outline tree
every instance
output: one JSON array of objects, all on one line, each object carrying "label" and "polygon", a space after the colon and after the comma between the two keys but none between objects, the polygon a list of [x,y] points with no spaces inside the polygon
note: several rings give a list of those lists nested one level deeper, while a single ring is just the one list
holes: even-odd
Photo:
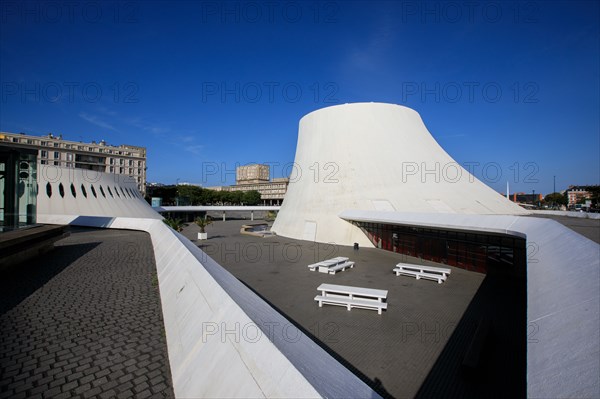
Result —
[{"label": "tree", "polygon": [[550,204],[567,205],[568,201],[568,198],[564,195],[560,193],[555,192],[547,195],[544,198],[544,202],[548,204]]},{"label": "tree", "polygon": [[178,185],[177,188],[177,196],[183,198],[187,198],[191,205],[200,205],[202,197],[202,188],[197,186],[189,185]]},{"label": "tree", "polygon": [[258,191],[254,190],[250,190],[252,191],[245,191],[243,194],[242,202],[246,205],[251,205],[249,206],[261,204],[260,203],[261,199],[261,195]]},{"label": "tree", "polygon": [[223,205],[232,203],[233,201],[233,193],[229,191],[222,191],[218,193],[220,194],[220,200]]},{"label": "tree", "polygon": [[212,219],[207,215],[203,216],[205,217],[199,217],[195,219],[195,224],[199,226],[200,230],[201,233],[205,233],[205,229],[208,225],[212,224]]},{"label": "tree", "polygon": [[175,199],[177,196],[177,187],[173,185],[169,186],[151,187],[148,188],[148,197],[158,197],[162,198],[163,205],[175,205]]},{"label": "tree", "polygon": [[265,220],[270,221],[274,221],[276,219],[277,213],[276,211],[268,211],[266,216]]},{"label": "tree", "polygon": [[230,202],[234,205],[238,205],[242,203],[243,201],[243,194],[245,194],[241,191],[234,191],[230,192]]},{"label": "tree", "polygon": [[178,219],[166,218],[162,220],[164,221],[163,222],[173,229],[178,232],[181,232],[185,226],[181,219]]},{"label": "tree", "polygon": [[588,198],[592,200],[592,204],[595,208],[596,207],[600,204],[600,186],[596,185],[597,186],[586,186],[585,188],[590,194],[590,198]]}]

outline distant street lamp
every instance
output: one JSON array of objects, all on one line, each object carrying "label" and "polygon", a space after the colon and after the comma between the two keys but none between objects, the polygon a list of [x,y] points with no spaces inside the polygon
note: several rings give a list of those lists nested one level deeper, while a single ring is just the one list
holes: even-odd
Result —
[{"label": "distant street lamp", "polygon": [[553,196],[552,207],[553,209],[556,208],[556,177],[554,174],[553,179]]}]

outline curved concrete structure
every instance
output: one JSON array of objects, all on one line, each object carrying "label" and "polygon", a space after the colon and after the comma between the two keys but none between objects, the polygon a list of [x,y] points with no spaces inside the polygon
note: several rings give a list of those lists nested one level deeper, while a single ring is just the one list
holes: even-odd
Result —
[{"label": "curved concrete structure", "polygon": [[38,176],[38,223],[61,224],[146,231],[151,237],[156,262],[170,366],[175,396],[179,398],[218,398],[315,397],[344,398],[348,397],[377,398],[378,394],[252,291],[209,257],[194,244],[162,222],[162,217],[151,208],[136,190],[135,184],[120,176],[79,170],[51,167],[43,168]]},{"label": "curved concrete structure", "polygon": [[[107,218],[126,217],[156,219],[162,220],[162,217],[149,206],[138,191],[136,182],[130,177],[123,175],[114,175],[82,169],[65,168],[49,165],[41,165],[38,174],[38,190],[37,213],[39,223],[53,223],[52,220],[56,219],[58,224],[67,224],[77,217],[98,217]],[[70,221],[65,223],[65,219]]]},{"label": "curved concrete structure", "polygon": [[298,239],[349,245],[356,242],[369,247],[373,246],[360,230],[338,217],[339,212],[349,209],[359,209],[367,211],[382,211],[475,214],[497,214],[520,215],[528,212],[505,198],[481,182],[449,156],[430,135],[417,111],[398,105],[379,103],[357,103],[328,107],[308,114],[300,120],[294,170],[291,175],[289,188],[272,230],[280,235]]},{"label": "curved concrete structure", "polygon": [[527,396],[533,398],[576,397],[600,397],[600,246],[594,242],[553,220],[530,217],[499,215],[473,215],[385,212],[353,210],[347,210],[338,215],[345,220],[413,226],[486,233],[499,233],[526,238],[528,243],[527,266]]}]

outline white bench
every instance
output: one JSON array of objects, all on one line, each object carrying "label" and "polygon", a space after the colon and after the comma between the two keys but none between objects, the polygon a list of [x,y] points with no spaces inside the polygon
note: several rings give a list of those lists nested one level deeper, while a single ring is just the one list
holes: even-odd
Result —
[{"label": "white bench", "polygon": [[388,291],[384,290],[347,286],[328,284],[322,284],[316,289],[321,291],[321,295],[317,295],[314,300],[318,302],[320,308],[324,304],[345,306],[349,312],[353,307],[358,308],[377,310],[378,314],[382,314],[382,310],[387,308],[387,303],[382,301],[387,298]]},{"label": "white bench", "polygon": [[349,260],[348,259],[347,257],[338,257],[308,265],[308,267],[310,271],[314,271],[319,268],[319,272],[328,273],[328,269],[331,267],[341,264]]},{"label": "white bench", "polygon": [[392,270],[398,275],[404,275],[416,277],[417,280],[422,279],[428,279],[437,281],[439,285],[447,279],[444,275],[439,274],[423,273],[415,271],[407,270],[397,268]]},{"label": "white bench", "polygon": [[314,263],[316,264],[312,264],[308,265],[308,267],[310,271],[314,271],[319,267],[319,263]]},{"label": "white bench", "polygon": [[355,262],[348,261],[343,263],[342,263],[335,266],[331,267],[328,268],[328,273],[330,274],[334,274],[338,272],[339,271],[345,271],[345,269],[349,268],[353,268]]},{"label": "white bench", "polygon": [[451,272],[451,270],[447,268],[442,268],[424,265],[418,265],[410,264],[398,263],[393,270],[396,274],[396,276],[402,275],[413,276],[418,280],[422,278],[437,281],[439,285],[446,280],[448,276]]}]

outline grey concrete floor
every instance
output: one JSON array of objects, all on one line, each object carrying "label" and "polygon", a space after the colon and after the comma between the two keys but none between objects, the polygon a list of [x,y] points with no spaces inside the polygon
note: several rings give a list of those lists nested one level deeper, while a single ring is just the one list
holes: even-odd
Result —
[{"label": "grey concrete floor", "polygon": [[[416,262],[420,260],[381,250],[365,248],[355,251],[351,248],[293,240],[282,237],[258,238],[240,234],[240,226],[250,222],[241,220],[216,221],[207,228],[209,240],[196,242],[205,252],[313,337],[320,344],[354,372],[379,387],[380,391],[399,398],[415,396],[426,378],[485,277],[481,274],[452,267],[452,274],[444,284],[392,274],[392,268],[400,261]],[[321,282],[388,290],[388,310],[381,315],[374,311],[359,309],[348,311],[342,307],[324,305],[321,309],[314,300]],[[346,256],[356,263],[355,268],[332,275],[309,271],[306,265],[337,256]],[[191,224],[183,230],[184,235],[193,241],[197,238],[198,227]]]},{"label": "grey concrete floor", "polygon": [[71,236],[56,243],[56,248],[50,253],[4,272],[0,276],[0,398],[54,398],[173,397],[159,293],[155,277],[156,271],[151,241],[147,233],[118,230],[73,229]]}]

